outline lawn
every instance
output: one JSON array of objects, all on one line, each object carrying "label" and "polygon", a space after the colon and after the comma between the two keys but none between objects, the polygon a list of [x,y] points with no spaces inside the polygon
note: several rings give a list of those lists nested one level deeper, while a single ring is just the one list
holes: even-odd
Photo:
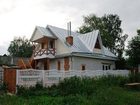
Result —
[{"label": "lawn", "polygon": [[[7,95],[5,94],[0,96],[0,105],[140,105],[140,88],[133,88],[131,89],[124,86],[125,83],[132,81],[132,77],[122,77],[106,76],[108,77],[94,78],[83,78],[73,77],[69,79],[66,79],[56,86],[55,85],[51,87],[47,88],[44,88],[40,85],[36,85],[36,87],[32,87],[28,89],[27,88],[19,87],[17,95],[11,95],[13,96]],[[137,81],[138,80],[139,82],[139,79],[135,80]]]}]

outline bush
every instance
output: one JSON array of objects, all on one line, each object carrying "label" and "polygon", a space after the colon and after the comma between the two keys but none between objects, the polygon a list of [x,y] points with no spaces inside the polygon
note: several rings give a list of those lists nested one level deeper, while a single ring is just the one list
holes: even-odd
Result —
[{"label": "bush", "polygon": [[124,85],[125,84],[131,81],[138,81],[139,79],[139,75],[135,76],[131,75],[127,77],[117,76],[109,75],[107,76],[103,76],[94,78],[86,77],[80,78],[82,77],[76,77],[66,78],[57,85],[54,85],[50,87],[44,88],[41,83],[37,83],[35,87],[31,87],[27,88],[23,87],[24,86],[18,87],[18,89],[17,94],[23,96],[33,96],[46,95],[55,97],[56,96],[63,96],[72,95],[76,96],[77,95],[88,96],[92,96],[96,94],[98,94],[99,90],[105,89],[103,90],[105,90],[111,87],[123,87]]},{"label": "bush", "polygon": [[95,78],[83,77],[85,78],[75,77],[67,78],[62,81],[58,84],[59,85],[54,87],[54,86],[49,88],[48,93],[49,91],[49,95],[57,96],[58,95],[62,96],[73,95],[77,95],[77,94],[89,96],[95,94],[96,94],[97,90],[101,88],[107,88],[113,86],[124,86],[125,82],[126,84],[128,80],[128,78],[119,76],[107,75],[109,76],[104,76]]},{"label": "bush", "polygon": [[140,82],[140,73],[134,73],[136,74],[132,73],[129,75],[129,82]]},{"label": "bush", "polygon": [[3,94],[7,92],[7,84],[5,83],[1,83],[0,86],[0,94]]},{"label": "bush", "polygon": [[17,86],[17,95],[25,97],[34,96],[38,96],[42,95],[47,94],[46,92],[46,88],[43,87],[42,83],[38,82],[37,83],[35,86],[28,87],[22,86]]}]

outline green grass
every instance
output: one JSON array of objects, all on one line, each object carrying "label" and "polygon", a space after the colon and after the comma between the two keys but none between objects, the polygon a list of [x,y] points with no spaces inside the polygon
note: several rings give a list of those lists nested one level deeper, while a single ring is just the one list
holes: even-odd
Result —
[{"label": "green grass", "polygon": [[65,79],[65,80],[60,82],[56,87],[55,85],[53,86],[48,88],[44,88],[39,85],[35,86],[37,87],[32,87],[28,89],[26,88],[20,87],[18,90],[18,94],[13,96],[3,95],[0,96],[0,105],[140,105],[140,89],[135,88],[131,89],[124,87],[124,84],[129,82],[133,80],[139,81],[140,80],[135,78],[132,76],[126,77],[104,76],[103,77],[97,78],[86,78],[88,77],[83,78],[73,77],[69,79]]}]

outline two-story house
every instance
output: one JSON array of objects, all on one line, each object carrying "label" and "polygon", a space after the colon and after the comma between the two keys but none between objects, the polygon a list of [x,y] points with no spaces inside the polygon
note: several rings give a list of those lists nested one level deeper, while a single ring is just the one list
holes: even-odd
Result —
[{"label": "two-story house", "polygon": [[115,55],[106,48],[103,46],[101,37],[99,31],[97,30],[84,34],[80,34],[75,32],[71,32],[71,35],[68,35],[68,30],[48,25],[46,28],[37,26],[34,31],[32,35],[30,40],[35,43],[35,48],[33,56],[33,58],[35,62],[35,68],[39,69],[50,70],[48,69],[67,70],[102,70],[115,69],[115,61],[117,58]]}]

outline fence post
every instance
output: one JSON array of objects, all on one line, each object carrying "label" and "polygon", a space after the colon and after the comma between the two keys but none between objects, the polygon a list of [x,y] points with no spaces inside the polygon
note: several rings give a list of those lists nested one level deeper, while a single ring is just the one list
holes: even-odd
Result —
[{"label": "fence post", "polygon": [[19,72],[17,68],[16,73],[16,88],[15,92],[17,93],[17,86],[19,82]]},{"label": "fence post", "polygon": [[45,87],[45,70],[42,70],[42,76],[41,74],[42,78],[43,87]]}]

